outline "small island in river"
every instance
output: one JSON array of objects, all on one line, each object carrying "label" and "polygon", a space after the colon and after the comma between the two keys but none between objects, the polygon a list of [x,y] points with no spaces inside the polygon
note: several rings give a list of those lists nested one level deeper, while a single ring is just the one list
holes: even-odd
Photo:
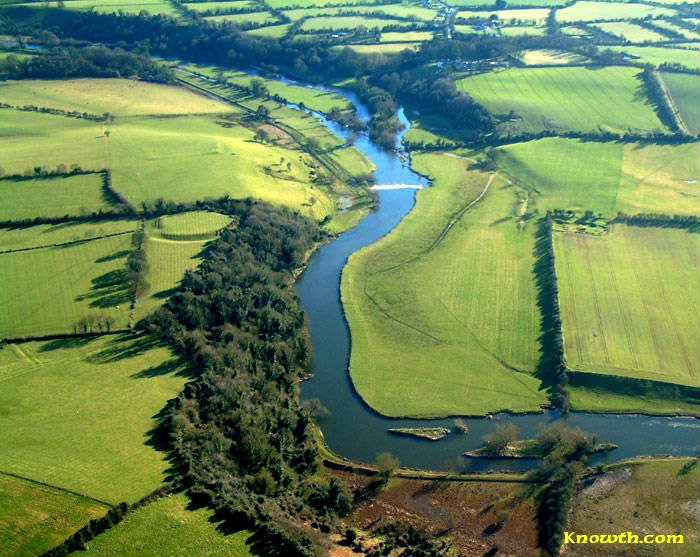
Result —
[{"label": "small island in river", "polygon": [[425,427],[419,428],[393,428],[388,430],[390,434],[407,436],[434,441],[441,440],[449,435],[449,429],[442,427],[435,427],[431,428]]},{"label": "small island in river", "polygon": [[[486,445],[478,449],[470,451],[464,453],[465,456],[473,458],[501,458],[534,459],[543,458],[551,449],[551,445],[545,443],[538,439],[515,440],[509,443],[501,451],[495,451],[492,446]],[[612,451],[619,446],[612,443],[598,443],[586,453],[593,454]]]}]

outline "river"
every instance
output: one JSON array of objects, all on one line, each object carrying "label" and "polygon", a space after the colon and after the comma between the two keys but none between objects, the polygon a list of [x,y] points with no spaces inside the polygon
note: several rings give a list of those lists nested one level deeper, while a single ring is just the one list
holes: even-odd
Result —
[{"label": "river", "polygon": [[[313,377],[302,384],[302,399],[318,398],[330,411],[329,416],[318,419],[327,443],[335,453],[354,460],[371,464],[382,451],[396,454],[404,466],[428,469],[445,470],[447,460],[456,463],[463,452],[482,446],[482,436],[493,431],[498,424],[513,422],[518,426],[521,439],[535,436],[544,424],[563,420],[569,425],[597,435],[601,440],[617,444],[620,448],[597,458],[595,462],[611,462],[643,455],[689,456],[694,454],[700,433],[700,420],[688,417],[653,417],[641,415],[602,415],[574,412],[566,416],[554,411],[516,416],[503,414],[488,418],[463,418],[470,430],[467,435],[452,433],[445,439],[435,442],[391,435],[387,428],[406,427],[454,427],[454,419],[421,420],[385,418],[369,408],[354,390],[348,374],[351,340],[340,298],[340,276],[348,257],[356,251],[375,242],[391,231],[414,206],[416,189],[379,190],[379,210],[370,214],[357,225],[317,251],[297,284],[297,290],[308,318],[313,348]],[[366,134],[356,134],[317,114],[327,127],[356,146],[375,164],[377,184],[417,184],[428,186],[428,181],[410,170],[395,153],[385,151],[370,141]],[[498,470],[525,470],[535,465],[531,460],[470,460],[468,464],[471,471]],[[353,93],[332,88],[322,88],[342,95],[356,106],[360,117],[368,119],[368,111]],[[401,109],[398,116],[408,129],[410,123]]]}]

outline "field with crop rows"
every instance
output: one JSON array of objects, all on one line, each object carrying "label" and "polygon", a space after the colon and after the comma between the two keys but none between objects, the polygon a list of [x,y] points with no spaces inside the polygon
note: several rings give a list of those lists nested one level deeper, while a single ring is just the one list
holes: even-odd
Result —
[{"label": "field with crop rows", "polygon": [[255,538],[250,530],[240,530],[233,533],[223,533],[218,527],[226,527],[225,523],[220,525],[211,511],[205,508],[189,510],[190,502],[185,494],[181,493],[157,501],[130,514],[122,523],[91,541],[89,553],[96,557],[141,557],[155,555],[179,555],[217,557],[251,557],[259,554],[253,550]]},{"label": "field with crop rows", "polygon": [[592,24],[605,32],[616,36],[622,39],[633,43],[652,42],[657,42],[669,40],[667,36],[661,34],[633,23],[623,21],[619,22],[609,22]]},{"label": "field with crop rows", "polygon": [[630,67],[608,67],[592,69],[581,67],[554,67],[548,68],[514,69],[487,73],[461,79],[457,83],[458,87],[467,92],[494,114],[507,114],[512,110],[519,119],[509,124],[511,128],[534,132],[546,129],[577,130],[594,133],[600,129],[610,129],[624,132],[629,128],[648,130],[664,130],[663,126],[653,109],[640,94],[642,83],[636,76],[640,70]]},{"label": "field with crop rows", "polygon": [[610,217],[621,211],[629,213],[650,212],[663,212],[671,214],[699,214],[700,200],[695,182],[699,169],[696,144],[672,146],[589,142],[559,138],[547,138],[541,140],[509,145],[496,149],[493,154],[498,165],[512,179],[529,187],[533,193],[529,204],[542,212],[551,209],[593,210]]},{"label": "field with crop rows", "polygon": [[82,215],[103,210],[108,211],[115,208],[107,196],[102,184],[103,178],[102,174],[95,173],[82,175],[48,177],[25,180],[0,179],[0,221],[29,219],[37,217],[53,217]]},{"label": "field with crop rows", "polygon": [[680,112],[681,116],[691,132],[696,134],[700,133],[700,105],[698,102],[698,91],[700,91],[700,78],[698,75],[673,73],[663,73],[662,77],[670,92],[674,103]]},{"label": "field with crop rows", "polygon": [[683,230],[633,227],[616,224],[614,232],[601,237],[579,234],[556,233],[554,238],[567,363],[571,369],[696,386],[700,385],[698,354],[700,334],[700,319],[694,309],[700,305],[700,297],[696,286],[700,265],[700,236]]},{"label": "field with crop rows", "polygon": [[631,2],[627,3],[619,2],[599,2],[588,0],[583,0],[565,8],[557,10],[557,21],[562,22],[612,20],[634,18],[643,18],[649,16],[667,16],[674,15],[675,11],[669,8],[638,3]]},{"label": "field with crop rows", "polygon": [[131,233],[67,246],[42,248],[29,251],[0,254],[0,283],[4,286],[0,290],[0,338],[21,337],[73,332],[75,326],[81,318],[91,315],[112,319],[111,329],[126,327],[128,323],[130,298],[124,265],[131,246]]},{"label": "field with crop rows", "polygon": [[0,352],[0,406],[3,410],[0,420],[0,469],[112,503],[122,501],[133,502],[159,486],[165,479],[168,466],[165,453],[157,452],[151,444],[151,433],[157,422],[154,417],[182,388],[186,379],[183,369],[168,350],[157,345],[154,339],[121,335],[94,338],[68,339],[10,345]]},{"label": "field with crop rows", "polygon": [[[433,187],[420,191],[417,206],[391,234],[352,256],[342,278],[342,296],[353,339],[350,373],[354,386],[367,403],[381,413],[393,416],[441,416],[459,414],[482,414],[502,409],[535,410],[546,400],[537,380],[528,373],[536,366],[539,320],[532,277],[534,228],[517,223],[522,192],[508,184],[502,177],[475,171],[465,172],[472,160],[449,154],[414,154],[415,169],[435,179]],[[485,191],[481,201],[468,208]]]},{"label": "field with crop rows", "polygon": [[91,520],[102,517],[108,511],[108,506],[99,502],[52,487],[0,473],[0,542],[6,555],[14,557],[34,557],[47,551],[64,540]]}]

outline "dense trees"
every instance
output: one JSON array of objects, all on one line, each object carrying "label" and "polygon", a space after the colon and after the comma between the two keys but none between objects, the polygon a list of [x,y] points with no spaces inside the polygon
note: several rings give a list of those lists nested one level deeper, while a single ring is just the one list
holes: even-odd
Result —
[{"label": "dense trees", "polygon": [[171,70],[147,57],[119,49],[112,49],[102,46],[92,46],[83,48],[65,48],[57,47],[50,49],[46,55],[29,57],[21,59],[12,54],[0,61],[0,75],[4,75],[11,79],[20,79],[35,78],[48,79],[80,77],[136,77],[149,81],[168,83],[174,80]]},{"label": "dense trees", "polygon": [[301,524],[306,521],[328,532],[334,513],[348,511],[348,502],[339,483],[324,484],[309,478],[315,468],[317,452],[310,429],[311,419],[298,401],[297,382],[308,373],[309,345],[303,316],[291,284],[294,272],[302,265],[310,248],[323,238],[315,223],[291,211],[255,202],[225,199],[208,204],[208,208],[232,216],[235,224],[224,230],[199,269],[186,274],[180,291],[157,312],[139,324],[140,328],[161,337],[192,363],[196,377],[170,407],[166,426],[182,476],[193,486],[191,492],[259,530],[285,548],[285,555],[310,555],[315,531]]}]

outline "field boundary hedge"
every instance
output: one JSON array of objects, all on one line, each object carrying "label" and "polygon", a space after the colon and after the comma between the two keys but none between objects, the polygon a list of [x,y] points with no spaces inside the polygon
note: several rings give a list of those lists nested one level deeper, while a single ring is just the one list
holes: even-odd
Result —
[{"label": "field boundary hedge", "polygon": [[25,248],[11,249],[0,251],[0,255],[23,252],[54,247],[60,247],[79,244],[97,240],[129,234],[133,234],[135,230],[127,231],[107,234],[99,236],[59,243],[47,244]]},{"label": "field boundary hedge", "polygon": [[641,74],[642,80],[646,87],[649,97],[657,104],[657,111],[661,119],[672,129],[677,133],[689,137],[693,137],[676,106],[671,94],[659,73],[657,70],[646,69]]},{"label": "field boundary hedge", "polygon": [[66,493],[76,496],[103,504],[108,506],[112,506],[112,503],[93,497],[84,493],[78,492],[59,486],[14,473],[0,470],[0,475],[2,475],[11,477],[34,484],[49,488]]}]

